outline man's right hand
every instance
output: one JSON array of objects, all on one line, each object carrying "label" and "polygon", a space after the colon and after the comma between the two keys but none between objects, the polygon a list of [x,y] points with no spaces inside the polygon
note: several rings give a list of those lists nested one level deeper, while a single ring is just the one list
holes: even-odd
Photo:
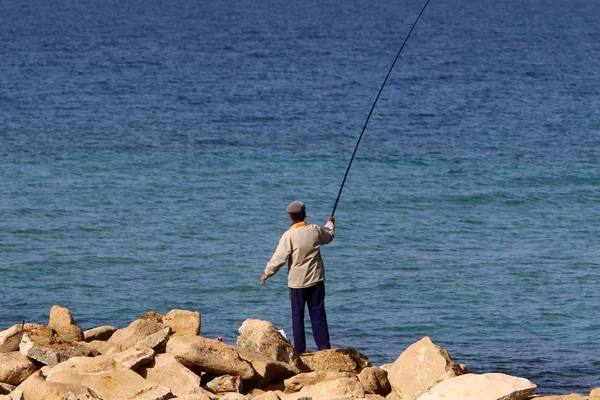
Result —
[{"label": "man's right hand", "polygon": [[267,275],[263,273],[261,276],[261,284],[264,285],[267,279]]},{"label": "man's right hand", "polygon": [[332,216],[328,218],[328,222],[336,223],[335,222],[335,217]]}]

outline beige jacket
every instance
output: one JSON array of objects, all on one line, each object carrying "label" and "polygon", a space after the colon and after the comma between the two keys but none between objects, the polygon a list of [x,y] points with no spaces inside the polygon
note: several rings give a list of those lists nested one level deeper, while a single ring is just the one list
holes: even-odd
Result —
[{"label": "beige jacket", "polygon": [[267,277],[273,276],[288,260],[288,287],[293,288],[302,288],[309,287],[325,279],[325,272],[320,250],[321,245],[329,243],[334,239],[334,223],[329,221],[323,227],[303,221],[292,225],[282,236],[279,242],[278,246],[271,259],[267,264],[264,273]]}]

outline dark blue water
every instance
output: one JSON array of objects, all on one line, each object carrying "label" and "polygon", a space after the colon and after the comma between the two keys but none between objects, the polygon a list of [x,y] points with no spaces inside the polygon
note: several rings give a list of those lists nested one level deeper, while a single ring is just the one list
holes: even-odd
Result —
[{"label": "dark blue water", "polygon": [[[288,222],[284,206],[297,198],[307,203],[310,222],[323,223],[330,214],[350,156],[375,96],[400,46],[424,3],[410,0],[361,2],[193,1],[4,1],[0,2],[0,246],[0,330],[22,321],[46,322],[52,304],[69,307],[83,329],[105,324],[124,326],[147,310],[192,309],[203,313],[203,335],[235,342],[237,329],[246,318],[263,318],[290,332],[289,312],[284,273],[260,287],[259,277]],[[407,44],[373,114],[337,207],[337,240],[323,249],[327,272],[327,307],[333,346],[358,348],[378,364],[392,362],[410,344],[426,334],[475,372],[503,372],[532,379],[541,394],[587,392],[599,385],[600,345],[598,316],[600,268],[600,4],[596,1],[432,0]]]}]

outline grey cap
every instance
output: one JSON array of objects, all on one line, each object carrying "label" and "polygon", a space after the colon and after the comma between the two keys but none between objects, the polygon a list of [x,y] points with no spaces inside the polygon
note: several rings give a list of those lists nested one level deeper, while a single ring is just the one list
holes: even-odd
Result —
[{"label": "grey cap", "polygon": [[288,205],[287,209],[286,207],[286,212],[291,214],[295,214],[303,212],[305,212],[305,204],[297,200]]}]

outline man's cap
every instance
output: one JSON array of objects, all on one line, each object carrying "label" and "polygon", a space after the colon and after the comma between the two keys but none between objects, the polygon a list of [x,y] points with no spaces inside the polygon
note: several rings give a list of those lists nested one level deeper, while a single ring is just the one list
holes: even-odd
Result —
[{"label": "man's cap", "polygon": [[297,200],[288,205],[287,209],[286,207],[286,212],[291,214],[295,214],[303,212],[305,212],[305,204]]}]

